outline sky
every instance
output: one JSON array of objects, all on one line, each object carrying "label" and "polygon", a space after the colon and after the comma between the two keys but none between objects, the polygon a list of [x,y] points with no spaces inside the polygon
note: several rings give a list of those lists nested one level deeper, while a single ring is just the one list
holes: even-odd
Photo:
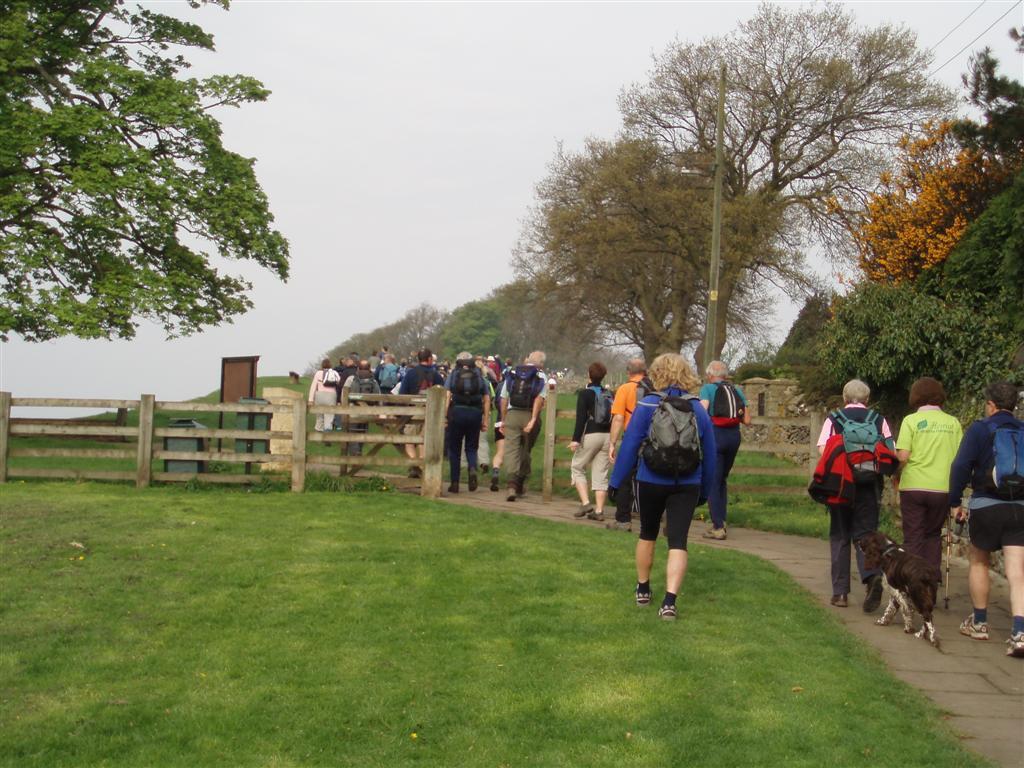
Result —
[{"label": "sky", "polygon": [[[180,1],[144,4],[194,20],[215,36],[216,53],[188,53],[194,76],[237,72],[258,78],[273,92],[267,102],[219,111],[226,147],[256,160],[256,170],[280,229],[290,242],[291,276],[286,283],[242,262],[230,267],[253,282],[254,310],[230,323],[188,338],[168,340],[160,328],[144,323],[133,341],[63,339],[32,344],[15,337],[0,346],[0,388],[16,396],[125,398],[151,392],[161,399],[187,399],[217,388],[221,356],[258,355],[261,376],[300,370],[343,339],[391,321],[422,301],[451,309],[512,279],[511,254],[540,182],[560,143],[569,151],[581,148],[587,137],[613,138],[622,125],[616,101],[622,88],[646,80],[653,58],[675,40],[692,41],[729,31],[756,11],[755,2],[367,3],[232,0],[230,12],[212,6],[193,11]],[[1021,61],[1005,31],[1024,22],[1023,6],[1012,0],[948,2],[849,2],[848,7],[861,24],[898,23],[915,30],[922,47],[933,48],[935,78],[957,89],[971,53],[988,44],[1010,73],[1021,77]],[[798,308],[780,298],[774,336],[783,337]]]}]

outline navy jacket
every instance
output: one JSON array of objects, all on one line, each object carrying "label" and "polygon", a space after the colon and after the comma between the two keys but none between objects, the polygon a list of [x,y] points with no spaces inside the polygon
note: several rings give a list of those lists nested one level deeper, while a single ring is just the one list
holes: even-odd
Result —
[{"label": "navy jacket", "polygon": [[444,381],[435,366],[425,366],[421,364],[407,369],[406,374],[402,380],[399,394],[404,395],[414,395],[419,393],[421,380],[425,379],[429,381],[431,386],[437,385],[444,386]]},{"label": "navy jacket", "polygon": [[973,496],[981,498],[999,499],[995,495],[984,490],[992,482],[986,471],[990,471],[993,460],[992,449],[992,435],[989,425],[999,426],[1004,424],[1021,423],[1006,411],[998,411],[990,417],[973,422],[965,432],[957,454],[951,467],[950,477],[949,502],[951,508],[961,506],[963,491],[969,483],[973,490]]},{"label": "navy jacket", "polygon": [[[627,481],[638,463],[637,480],[662,485],[701,485],[701,498],[709,497],[714,476],[716,460],[716,446],[713,427],[710,417],[698,400],[690,400],[696,419],[703,452],[702,465],[691,474],[678,479],[656,474],[647,467],[639,455],[642,442],[647,437],[652,419],[660,400],[657,395],[652,394],[643,398],[632,415],[616,458],[609,487],[619,488]],[[677,396],[688,394],[681,389],[670,387],[664,393]]]}]

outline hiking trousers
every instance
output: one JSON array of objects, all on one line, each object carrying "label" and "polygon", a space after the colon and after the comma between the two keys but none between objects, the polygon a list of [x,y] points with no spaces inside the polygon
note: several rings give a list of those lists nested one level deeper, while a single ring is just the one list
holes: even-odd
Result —
[{"label": "hiking trousers", "polygon": [[468,468],[471,473],[476,472],[479,441],[481,433],[482,411],[476,408],[454,406],[449,413],[448,434],[448,456],[450,467],[451,484],[457,485],[460,479],[461,459],[464,444],[467,457]]},{"label": "hiking trousers", "polygon": [[942,530],[950,510],[947,493],[922,490],[900,491],[900,505],[904,540],[903,545],[906,550],[921,557],[934,566],[937,572],[941,573],[942,557]]},{"label": "hiking trousers", "polygon": [[719,427],[715,426],[714,431],[716,446],[716,461],[713,481],[708,501],[713,528],[724,528],[726,523],[728,498],[727,480],[740,446],[741,436],[739,426],[731,427]]},{"label": "hiking trousers", "polygon": [[[879,519],[881,484],[880,479],[857,483],[853,505],[843,507],[829,506],[830,522],[831,576],[833,595],[849,594],[851,582],[851,562],[850,558],[852,542],[869,532],[877,530]],[[866,582],[873,576],[879,573],[879,569],[865,570],[864,555],[859,548],[853,548],[862,582]]]},{"label": "hiking trousers", "polygon": [[531,459],[530,454],[540,432],[541,422],[539,417],[531,433],[526,433],[524,429],[531,416],[531,410],[508,408],[503,429],[506,442],[504,466],[509,485],[516,483],[525,483],[531,472]]},{"label": "hiking trousers", "polygon": [[586,482],[586,468],[591,467],[591,489],[595,491],[607,491],[609,470],[608,447],[609,433],[592,433],[583,435],[582,441],[573,456],[571,463],[571,481],[575,485],[581,482]]}]

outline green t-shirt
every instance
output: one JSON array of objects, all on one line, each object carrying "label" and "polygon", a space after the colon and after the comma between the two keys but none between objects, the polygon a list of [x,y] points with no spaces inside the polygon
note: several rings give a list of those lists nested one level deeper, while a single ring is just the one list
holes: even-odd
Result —
[{"label": "green t-shirt", "polygon": [[910,458],[900,477],[900,490],[918,490],[948,492],[950,468],[955,457],[963,434],[961,425],[955,417],[936,408],[926,406],[906,416],[902,423],[896,443],[896,450],[910,450]]}]

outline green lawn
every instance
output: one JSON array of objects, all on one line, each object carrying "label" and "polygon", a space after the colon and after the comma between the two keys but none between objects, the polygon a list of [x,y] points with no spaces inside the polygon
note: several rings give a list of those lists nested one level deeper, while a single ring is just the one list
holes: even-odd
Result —
[{"label": "green lawn", "polygon": [[[238,489],[132,488],[118,484],[14,483],[0,487],[0,766],[514,766],[983,765],[959,744],[924,697],[888,675],[877,655],[847,633],[786,575],[749,555],[692,546],[690,573],[680,596],[681,619],[671,624],[632,604],[632,538],[605,531],[488,513],[397,494],[253,493]],[[653,587],[664,588],[659,567]]]}]

